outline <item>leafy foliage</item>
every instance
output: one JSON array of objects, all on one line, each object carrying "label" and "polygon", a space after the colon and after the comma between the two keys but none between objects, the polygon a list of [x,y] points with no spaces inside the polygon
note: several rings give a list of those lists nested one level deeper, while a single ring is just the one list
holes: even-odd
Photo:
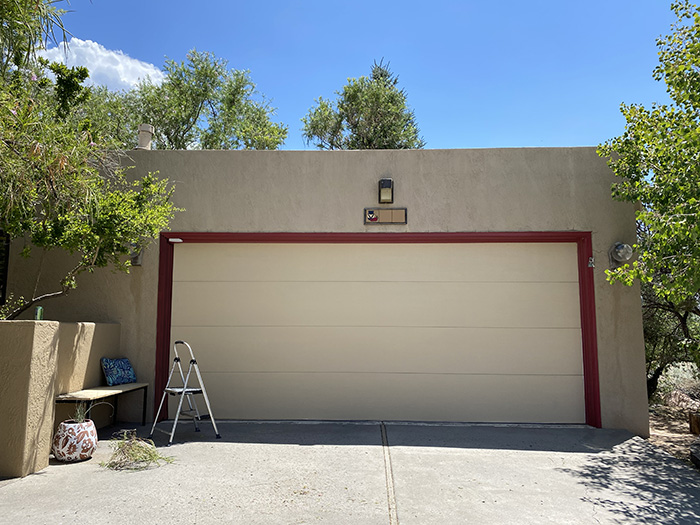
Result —
[{"label": "leafy foliage", "polygon": [[114,148],[124,150],[132,149],[137,146],[138,125],[142,123],[135,113],[135,98],[133,92],[111,91],[106,86],[91,86],[84,91],[89,92],[89,96],[78,105],[73,107],[69,116],[74,126],[86,126],[95,134],[99,136],[108,137]]},{"label": "leafy foliage", "polygon": [[166,61],[164,68],[167,78],[159,85],[147,79],[128,92],[111,92],[103,88],[94,88],[92,101],[82,107],[83,117],[89,119],[93,127],[111,135],[125,148],[134,147],[139,123],[149,123],[155,127],[153,146],[157,149],[277,149],[287,137],[287,126],[271,122],[275,111],[263,97],[259,97],[248,71],[228,70],[226,61],[206,52],[201,53],[194,50],[188,53],[186,62]]},{"label": "leafy foliage", "polygon": [[700,288],[700,185],[700,16],[696,6],[684,1],[672,4],[672,8],[678,18],[672,33],[658,40],[660,64],[654,71],[654,78],[666,82],[671,104],[654,104],[649,110],[638,104],[623,105],[622,110],[627,122],[624,134],[599,146],[599,155],[608,158],[608,163],[619,180],[613,187],[613,197],[618,200],[642,203],[636,217],[645,231],[635,247],[639,255],[634,263],[624,265],[610,274],[610,279],[630,284],[635,278],[650,283],[661,297],[680,303],[696,296]]},{"label": "leafy foliage", "polygon": [[700,319],[693,311],[694,303],[675,304],[658,296],[650,283],[643,283],[642,288],[643,320],[647,378],[647,392],[650,400],[655,393],[662,375],[673,363],[688,362],[693,362],[700,366]]},{"label": "leafy foliage", "polygon": [[57,118],[62,119],[67,118],[74,106],[83,102],[89,98],[89,91],[83,88],[82,84],[89,76],[89,72],[87,68],[83,67],[77,67],[69,68],[63,64],[55,63],[50,64],[43,62],[48,69],[53,72],[56,78],[54,88],[55,98],[57,103],[56,114]]},{"label": "leafy foliage", "polygon": [[[129,181],[119,164],[118,152],[109,138],[94,132],[89,123],[75,114],[74,108],[84,102],[88,95],[81,83],[87,76],[87,70],[33,61],[30,57],[0,78],[0,229],[14,239],[23,239],[25,243],[23,254],[28,256],[37,249],[42,255],[56,247],[75,255],[75,264],[57,285],[58,290],[41,294],[37,293],[40,269],[33,295],[27,299],[12,293],[11,308],[2,309],[3,318],[13,319],[36,302],[66,294],[76,286],[76,277],[83,272],[108,265],[127,272],[129,265],[127,256],[134,247],[144,246],[166,228],[176,209],[170,201],[171,192],[167,180],[158,180],[152,173],[140,180]],[[52,82],[45,75],[47,67],[56,75],[56,81]],[[52,2],[45,0],[37,3],[47,10]]]},{"label": "leafy foliage", "polygon": [[387,65],[374,62],[370,77],[350,78],[335,102],[319,98],[303,119],[303,136],[308,143],[313,143],[320,149],[332,150],[343,149],[408,149],[423,148],[426,144],[420,136],[413,111],[408,108],[405,90],[398,88],[398,78],[392,74]]},{"label": "leafy foliage", "polygon": [[56,31],[60,33],[64,42],[67,33],[60,18],[65,11],[53,7],[59,0],[3,0],[0,4],[0,77],[6,78],[11,70],[23,67],[32,59],[37,48],[43,47],[50,40],[56,43]]},{"label": "leafy foliage", "polygon": [[623,105],[621,109],[627,121],[624,133],[599,147],[599,154],[607,159],[618,180],[613,187],[613,196],[616,200],[641,203],[637,213],[638,239],[635,247],[638,259],[607,273],[611,282],[619,281],[629,285],[637,278],[642,282],[642,292],[649,395],[653,395],[660,376],[669,365],[682,361],[700,362],[699,324],[700,274],[700,12],[696,6],[682,0],[672,4],[671,8],[677,17],[670,34],[658,40],[659,62],[653,73],[655,79],[665,83],[670,100],[669,104],[654,104],[648,109],[639,104]]}]

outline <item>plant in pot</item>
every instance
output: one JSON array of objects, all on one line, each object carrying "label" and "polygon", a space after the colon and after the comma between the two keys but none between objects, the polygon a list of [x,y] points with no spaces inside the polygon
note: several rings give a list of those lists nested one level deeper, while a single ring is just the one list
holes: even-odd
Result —
[{"label": "plant in pot", "polygon": [[98,439],[96,428],[93,421],[87,418],[88,412],[95,406],[103,403],[97,403],[86,410],[85,403],[78,403],[76,407],[76,411],[73,418],[60,423],[53,440],[52,451],[56,459],[61,461],[70,462],[82,461],[91,458],[97,447]]}]

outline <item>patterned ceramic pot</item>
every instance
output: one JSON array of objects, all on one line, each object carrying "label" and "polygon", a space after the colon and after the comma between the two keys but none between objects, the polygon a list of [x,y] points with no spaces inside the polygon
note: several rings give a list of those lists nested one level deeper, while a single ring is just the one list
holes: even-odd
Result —
[{"label": "patterned ceramic pot", "polygon": [[97,446],[98,440],[96,429],[92,420],[87,419],[83,422],[78,422],[71,420],[64,421],[59,424],[58,428],[53,440],[52,451],[56,459],[61,461],[72,462],[85,460],[90,458],[94,452]]}]

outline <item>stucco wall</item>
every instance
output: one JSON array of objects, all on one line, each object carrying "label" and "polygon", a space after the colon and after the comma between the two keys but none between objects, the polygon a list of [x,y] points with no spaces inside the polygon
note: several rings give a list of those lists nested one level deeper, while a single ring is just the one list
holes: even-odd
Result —
[{"label": "stucco wall", "polygon": [[[171,227],[175,231],[266,232],[413,232],[591,231],[596,264],[595,279],[602,418],[603,426],[627,429],[644,436],[648,431],[639,289],[607,284],[604,272],[608,265],[608,250],[615,241],[635,242],[633,205],[613,202],[609,196],[613,175],[593,148],[536,148],[518,149],[317,152],[259,151],[131,151],[135,176],[156,170],[176,184],[174,202],[187,210],[178,214]],[[131,358],[141,378],[152,382],[155,356],[158,251],[155,245],[144,252],[143,265],[124,275],[103,271],[80,277],[78,289],[68,297],[45,304],[47,319],[120,322],[124,328],[121,340],[122,353]],[[395,180],[395,206],[408,208],[408,225],[364,225],[363,208],[377,205],[377,180],[389,176]],[[10,268],[10,280],[31,287],[31,270],[21,269],[15,257]],[[43,274],[42,283],[48,282],[50,275]]]},{"label": "stucco wall", "polygon": [[[120,357],[120,338],[121,328],[119,324],[95,323],[64,323],[60,323],[58,345],[58,356],[56,376],[56,394],[66,393],[106,384],[100,361],[101,357],[115,358]],[[112,408],[108,405],[95,405],[89,415],[99,429],[111,422]],[[54,430],[62,420],[71,418],[75,411],[75,404],[71,403],[56,404]],[[107,399],[107,403],[112,403],[112,399]]]},{"label": "stucco wall", "polygon": [[106,384],[101,367],[100,358],[105,357],[113,358],[118,357],[121,326],[117,324],[73,323],[61,323],[59,333],[59,352],[56,387],[58,393],[65,393]]},{"label": "stucco wall", "polygon": [[[76,323],[60,323],[53,321],[0,321],[0,440],[0,477],[19,477],[43,469],[48,465],[53,433],[57,422],[71,417],[76,407],[72,404],[62,405],[56,410],[54,399],[57,394],[103,384],[99,360],[101,356],[112,356],[119,351],[120,326],[113,324]],[[90,416],[98,425],[109,422],[109,406]]]},{"label": "stucco wall", "polygon": [[51,445],[54,413],[54,401],[59,323],[26,321],[22,322],[0,321],[0,421],[0,477],[20,477],[45,468],[48,464]]}]

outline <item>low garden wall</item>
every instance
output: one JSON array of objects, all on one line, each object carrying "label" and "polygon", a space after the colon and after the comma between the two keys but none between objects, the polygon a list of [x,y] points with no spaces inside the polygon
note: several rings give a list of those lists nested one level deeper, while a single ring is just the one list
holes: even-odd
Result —
[{"label": "low garden wall", "polygon": [[65,419],[70,416],[56,414],[54,399],[57,394],[103,384],[99,360],[103,356],[116,357],[119,351],[120,339],[120,324],[68,323],[53,321],[0,321],[0,421],[0,478],[21,477],[40,470],[48,466],[55,421]]}]

